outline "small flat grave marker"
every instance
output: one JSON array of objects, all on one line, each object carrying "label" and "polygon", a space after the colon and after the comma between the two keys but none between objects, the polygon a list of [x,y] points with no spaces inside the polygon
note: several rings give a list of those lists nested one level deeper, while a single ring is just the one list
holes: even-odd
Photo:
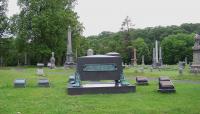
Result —
[{"label": "small flat grave marker", "polygon": [[39,79],[38,82],[38,86],[43,87],[50,87],[49,80],[47,79]]},{"label": "small flat grave marker", "polygon": [[174,86],[171,80],[167,77],[160,77],[159,80],[159,87],[158,91],[161,92],[167,93],[171,93],[176,91]]},{"label": "small flat grave marker", "polygon": [[20,87],[24,88],[26,85],[26,80],[24,79],[16,79],[14,82],[14,87]]},{"label": "small flat grave marker", "polygon": [[137,76],[136,78],[136,82],[138,82],[135,84],[140,85],[148,85],[148,79],[145,77],[141,76]]}]

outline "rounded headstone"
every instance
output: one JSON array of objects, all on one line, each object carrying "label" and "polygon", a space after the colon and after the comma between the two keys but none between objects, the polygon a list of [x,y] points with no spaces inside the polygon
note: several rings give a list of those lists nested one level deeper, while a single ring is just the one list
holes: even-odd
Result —
[{"label": "rounded headstone", "polygon": [[120,54],[116,52],[108,52],[110,53],[106,53],[106,55],[111,56],[120,56]]},{"label": "rounded headstone", "polygon": [[88,49],[87,52],[87,56],[89,56],[93,55],[93,51],[94,52],[92,49]]}]

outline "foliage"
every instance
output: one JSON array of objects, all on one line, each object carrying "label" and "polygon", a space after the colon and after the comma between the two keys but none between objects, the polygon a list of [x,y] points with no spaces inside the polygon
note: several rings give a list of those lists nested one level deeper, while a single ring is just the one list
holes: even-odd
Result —
[{"label": "foliage", "polygon": [[[176,64],[179,60],[183,61],[186,56],[191,63],[192,61],[192,48],[194,39],[193,38],[195,33],[199,33],[200,31],[200,25],[199,23],[195,24],[188,23],[187,25],[186,23],[179,26],[173,26],[175,25],[163,27],[162,26],[154,27],[149,27],[142,29],[130,29],[130,39],[131,45],[126,46],[123,42],[124,35],[122,31],[116,32],[117,33],[106,32],[110,34],[107,34],[103,36],[102,35],[102,34],[95,36],[90,36],[86,38],[88,42],[91,42],[88,47],[93,48],[95,52],[96,51],[100,52],[102,54],[106,53],[109,51],[114,51],[118,52],[122,55],[124,62],[130,63],[130,52],[126,51],[124,51],[124,48],[132,47],[136,47],[138,51],[137,58],[140,64],[141,60],[141,54],[143,53],[145,56],[145,63],[150,64],[152,64],[152,51],[155,44],[154,44],[156,39],[157,40],[161,42],[163,50],[163,53],[164,63],[169,64]],[[178,39],[173,41],[173,44],[176,45],[176,52],[171,50],[171,45],[166,45],[166,40],[170,38],[167,36],[174,37],[173,39]],[[112,44],[116,44],[117,49],[111,45]],[[177,54],[178,55],[174,58],[176,59],[172,58]],[[180,44],[181,42],[186,44]],[[105,48],[108,47],[111,46],[111,48]]]},{"label": "foliage", "polygon": [[1,0],[0,3],[0,38],[2,38],[3,37],[7,27],[8,21],[7,23],[8,19],[6,15],[7,7],[7,0]]},{"label": "foliage", "polygon": [[136,40],[132,41],[132,43],[133,47],[137,49],[137,53],[138,63],[142,64],[141,63],[142,61],[142,57],[144,54],[145,62],[151,62],[150,50],[147,44],[146,45],[146,41],[145,43],[143,38],[137,38]]},{"label": "foliage", "polygon": [[192,48],[191,48],[194,44],[194,34],[189,35],[187,34],[178,34],[176,35],[170,35],[164,38],[164,40],[162,42],[163,51],[164,55],[163,60],[164,58],[165,63],[170,64],[178,63],[178,61],[184,61],[186,56],[190,62],[191,60],[192,62]]},{"label": "foliage", "polygon": [[74,0],[29,0],[31,1],[23,0],[19,0],[18,3],[21,9],[21,11],[19,15],[19,19],[17,25],[18,29],[17,34],[17,40],[16,40],[18,47],[19,53],[28,53],[29,59],[30,57],[31,64],[34,64],[38,62],[43,62],[45,63],[49,61],[49,58],[51,54],[51,52],[55,52],[55,54],[58,64],[62,64],[63,60],[62,59],[66,52],[66,44],[67,40],[66,39],[68,26],[71,26],[73,29],[73,35],[72,33],[73,41],[73,46],[75,47],[79,44],[75,44],[77,43],[77,39],[80,35],[80,29],[81,25],[78,21],[78,17],[76,13],[71,9],[75,6],[73,6],[76,1]]}]

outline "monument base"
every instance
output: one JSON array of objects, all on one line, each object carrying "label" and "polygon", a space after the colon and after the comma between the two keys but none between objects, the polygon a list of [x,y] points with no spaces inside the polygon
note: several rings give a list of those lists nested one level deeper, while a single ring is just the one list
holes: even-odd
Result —
[{"label": "monument base", "polygon": [[157,68],[163,67],[162,66],[162,64],[160,63],[154,63],[153,62],[152,67],[156,69]]},{"label": "monument base", "polygon": [[72,86],[70,83],[68,86],[67,91],[69,95],[75,95],[90,94],[105,94],[120,93],[124,93],[135,92],[136,90],[136,86],[134,85],[125,86],[117,85],[116,87],[115,83],[106,84],[100,83],[102,84],[97,83],[99,84],[85,84],[80,87],[72,87]]},{"label": "monument base", "polygon": [[76,63],[70,62],[71,63],[67,62],[64,64],[65,69],[66,68],[75,68],[76,67]]},{"label": "monument base", "polygon": [[200,73],[200,65],[191,65],[191,69],[190,72],[193,73]]},{"label": "monument base", "polygon": [[158,89],[158,92],[165,93],[175,93],[177,91],[174,89]]}]

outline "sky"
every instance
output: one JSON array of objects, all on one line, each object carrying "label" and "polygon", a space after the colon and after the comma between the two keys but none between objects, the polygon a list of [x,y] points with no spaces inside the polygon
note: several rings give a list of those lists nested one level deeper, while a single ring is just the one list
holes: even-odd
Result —
[{"label": "sky", "polygon": [[[107,31],[116,32],[120,30],[122,22],[127,17],[125,16],[129,16],[132,21],[133,24],[135,25],[134,28],[141,28],[158,26],[179,25],[183,23],[200,23],[200,17],[199,13],[200,9],[200,5],[199,7],[200,1],[198,0],[78,0],[78,4],[76,6],[74,10],[78,13],[79,17],[79,21],[84,25],[85,29],[83,34],[84,36],[97,35],[103,31]],[[17,4],[17,0],[9,0],[8,10],[8,15],[10,16],[14,14],[19,12],[19,9],[16,4]]]}]

